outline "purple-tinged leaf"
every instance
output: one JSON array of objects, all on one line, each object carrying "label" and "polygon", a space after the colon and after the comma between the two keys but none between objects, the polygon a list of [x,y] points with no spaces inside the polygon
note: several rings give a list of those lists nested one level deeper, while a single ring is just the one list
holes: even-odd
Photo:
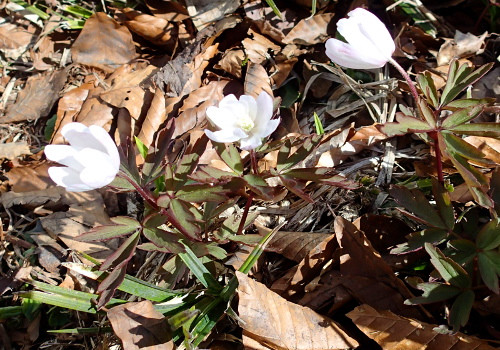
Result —
[{"label": "purple-tinged leaf", "polygon": [[442,138],[447,150],[455,153],[460,155],[465,158],[472,160],[480,164],[485,166],[492,165],[493,162],[485,158],[485,155],[482,151],[468,143],[461,138],[454,135],[448,132],[443,132],[439,134]]},{"label": "purple-tinged leaf", "polygon": [[490,182],[490,194],[491,198],[494,203],[495,211],[496,209],[497,214],[500,214],[500,167],[498,167],[493,171],[492,176]]},{"label": "purple-tinged leaf", "polygon": [[418,102],[418,106],[420,113],[424,118],[428,125],[435,129],[436,126],[436,118],[433,111],[428,105],[426,101],[427,100],[421,99]]},{"label": "purple-tinged leaf", "polygon": [[104,261],[101,265],[99,269],[100,271],[104,271],[108,269],[113,268],[123,263],[129,261],[135,251],[135,249],[140,237],[140,232],[135,232],[123,242],[119,248]]},{"label": "purple-tinged leaf", "polygon": [[114,270],[99,284],[97,291],[99,298],[97,306],[98,310],[107,304],[112,298],[117,288],[121,285],[125,278],[128,260],[121,262],[121,265],[116,266]]},{"label": "purple-tinged leaf", "polygon": [[200,240],[201,229],[196,223],[196,219],[194,215],[187,206],[187,203],[175,198],[173,198],[170,202],[169,208],[166,212],[169,220],[175,228],[188,238],[196,241]]},{"label": "purple-tinged leaf", "polygon": [[187,185],[182,188],[176,192],[176,198],[188,202],[194,203],[217,202],[223,202],[229,198],[228,193],[229,191],[220,185],[202,184],[204,185]]},{"label": "purple-tinged leaf", "polygon": [[177,254],[184,251],[184,247],[179,241],[179,237],[173,233],[163,230],[156,228],[143,228],[143,235],[150,241],[155,245],[163,250],[168,250],[169,252]]},{"label": "purple-tinged leaf", "polygon": [[438,272],[443,279],[450,284],[459,288],[470,288],[471,284],[471,280],[469,276],[465,270],[457,263],[450,258],[445,256],[438,248],[433,247],[430,243],[426,243],[425,248],[431,258],[431,262]]},{"label": "purple-tinged leaf", "polygon": [[478,187],[487,186],[488,182],[486,176],[477,169],[469,164],[466,159],[452,149],[448,149],[449,157],[450,159],[469,187]]},{"label": "purple-tinged leaf", "polygon": [[448,229],[452,230],[455,225],[455,217],[452,203],[450,197],[449,193],[444,186],[437,181],[438,180],[433,179],[432,181],[433,193],[436,203],[439,214]]},{"label": "purple-tinged leaf", "polygon": [[422,74],[418,74],[416,78],[418,84],[420,88],[428,100],[435,109],[438,105],[439,101],[438,97],[438,93],[433,80],[430,73],[426,71],[426,72]]},{"label": "purple-tinged leaf", "polygon": [[470,99],[466,98],[467,99],[460,99],[452,101],[442,108],[444,109],[454,111],[470,107],[472,107],[480,105],[488,105],[493,103],[497,100],[494,98]]},{"label": "purple-tinged leaf", "polygon": [[443,242],[448,236],[448,231],[443,229],[431,228],[420,231],[414,232],[406,236],[407,242],[398,245],[389,252],[392,254],[398,254],[396,255],[404,254],[416,251],[422,249],[426,243],[439,244]]},{"label": "purple-tinged leaf", "polygon": [[492,137],[495,138],[500,136],[500,123],[489,122],[485,123],[471,123],[459,125],[448,129],[452,131],[457,134],[462,134],[476,136]]},{"label": "purple-tinged leaf", "polygon": [[299,197],[306,201],[310,203],[314,203],[314,200],[304,191],[305,187],[305,181],[300,181],[300,182],[293,178],[283,175],[279,176],[279,177],[283,185],[290,191]]},{"label": "purple-tinged leaf", "polygon": [[378,129],[385,134],[390,137],[398,135],[402,135],[406,134],[410,132],[421,133],[429,132],[434,130],[434,128],[424,121],[407,115],[398,114],[396,118],[397,122],[392,122],[377,126]]},{"label": "purple-tinged leaf", "polygon": [[122,224],[112,225],[105,225],[96,227],[81,235],[76,238],[80,241],[86,242],[93,241],[102,241],[120,237],[127,235],[134,232],[138,230],[141,226],[139,222],[131,218],[127,217],[117,217],[112,219],[112,221]]},{"label": "purple-tinged leaf", "polygon": [[252,192],[253,192],[260,198],[264,200],[272,201],[274,197],[276,190],[275,188],[269,186],[265,180],[260,176],[252,174],[247,174],[243,176],[243,179]]},{"label": "purple-tinged leaf", "polygon": [[215,149],[219,156],[236,174],[241,175],[243,174],[244,167],[240,154],[236,148],[233,144],[227,144],[214,142],[212,141]]},{"label": "purple-tinged leaf", "polygon": [[450,299],[454,297],[460,293],[460,288],[453,286],[441,283],[421,283],[417,285],[418,289],[423,291],[423,294],[421,296],[412,298],[405,301],[405,305],[411,305],[426,304],[438,302]]},{"label": "purple-tinged leaf", "polygon": [[466,107],[468,108],[461,109],[449,115],[442,123],[442,127],[445,129],[451,129],[457,126],[464,124],[469,121],[477,117],[484,109],[484,105],[475,105],[477,106]]},{"label": "purple-tinged leaf", "polygon": [[159,247],[154,244],[150,242],[146,242],[138,245],[137,248],[138,249],[146,251],[154,251],[164,253],[170,253],[172,252],[168,249]]},{"label": "purple-tinged leaf", "polygon": [[419,190],[410,190],[402,186],[392,186],[389,192],[394,198],[396,202],[414,214],[425,222],[429,226],[443,229],[447,229],[447,225],[443,221],[440,216],[425,197]]},{"label": "purple-tinged leaf", "polygon": [[322,136],[318,135],[314,135],[306,138],[300,146],[291,154],[290,153],[286,159],[285,154],[288,147],[285,143],[284,148],[281,158],[278,160],[277,167],[278,172],[281,172],[292,167],[296,165],[303,160],[313,152],[320,143]]}]

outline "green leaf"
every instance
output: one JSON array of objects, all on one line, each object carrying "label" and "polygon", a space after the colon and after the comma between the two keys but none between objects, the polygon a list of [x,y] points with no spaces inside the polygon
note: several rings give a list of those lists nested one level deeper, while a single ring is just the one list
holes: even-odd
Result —
[{"label": "green leaf", "polygon": [[439,215],[445,224],[448,229],[452,230],[455,225],[455,217],[453,207],[448,190],[436,180],[434,178],[432,181],[433,193],[436,203]]},{"label": "green leaf", "polygon": [[461,138],[454,135],[448,132],[443,132],[439,135],[441,135],[446,146],[447,151],[456,153],[467,159],[473,160],[482,164],[486,165],[492,162],[486,160],[484,153],[477,148],[468,143]]},{"label": "green leaf", "polygon": [[13,318],[19,316],[23,315],[23,307],[21,306],[7,306],[5,307],[0,307],[0,320],[5,320]]},{"label": "green leaf", "polygon": [[416,251],[424,247],[425,243],[429,243],[438,244],[443,242],[448,236],[448,231],[443,229],[431,228],[420,231],[414,232],[406,236],[407,242],[398,245],[390,251],[391,254],[402,254]]},{"label": "green leaf", "polygon": [[110,327],[88,327],[86,328],[79,328],[65,329],[51,330],[47,330],[47,333],[54,334],[62,334],[83,335],[101,335],[107,333],[112,333],[114,328]]},{"label": "green leaf", "polygon": [[281,20],[282,18],[282,17],[281,13],[273,0],[265,0],[266,2],[271,8],[277,17],[278,16]]},{"label": "green leaf", "polygon": [[456,110],[463,109],[468,107],[472,107],[480,105],[486,105],[494,103],[497,100],[494,98],[487,98],[477,99],[468,98],[464,99],[460,99],[452,101],[445,106],[444,105],[443,109],[450,110]]},{"label": "green leaf", "polygon": [[[499,281],[498,277],[499,273],[496,266],[495,262],[491,260],[489,255],[482,252],[478,254],[478,265],[479,269],[482,279],[487,287],[495,293],[499,295]],[[491,252],[497,254],[497,252]]]},{"label": "green leaf", "polygon": [[136,231],[142,227],[138,221],[126,217],[131,220],[129,222],[121,221],[125,224],[119,225],[108,225],[100,226],[96,227],[85,233],[84,233],[76,238],[80,241],[86,242],[93,241],[102,241],[127,235]]},{"label": "green leaf", "polygon": [[431,75],[427,70],[424,74],[418,74],[416,78],[418,84],[420,88],[432,106],[435,108],[438,106],[438,93]]},{"label": "green leaf", "polygon": [[315,126],[316,132],[316,134],[321,135],[325,134],[323,126],[319,117],[315,111],[313,114]]},{"label": "green leaf", "polygon": [[481,172],[476,168],[470,165],[465,158],[460,155],[450,148],[446,151],[449,153],[449,157],[455,167],[459,172],[469,187],[469,189],[476,187],[487,186],[487,179],[482,172]]},{"label": "green leaf", "polygon": [[466,290],[457,297],[452,306],[450,311],[448,323],[453,327],[454,331],[458,331],[461,327],[466,325],[474,302],[475,296],[474,292],[471,290]]},{"label": "green leaf", "polygon": [[186,202],[196,203],[215,202],[223,202],[228,199],[227,193],[230,192],[221,185],[202,184],[204,185],[187,185],[182,188],[175,193],[177,198]]},{"label": "green leaf", "polygon": [[134,253],[135,249],[140,237],[140,232],[135,232],[122,243],[119,248],[108,257],[106,259],[100,266],[100,272],[108,269],[113,268],[130,259]]},{"label": "green leaf", "polygon": [[444,280],[459,288],[470,288],[471,284],[470,278],[465,270],[461,266],[451,259],[447,257],[438,249],[434,247],[429,243],[425,243],[425,248],[428,253],[431,257],[431,262],[441,276]]},{"label": "green leaf", "polygon": [[258,175],[252,174],[247,174],[243,176],[243,179],[252,192],[254,192],[260,199],[272,201],[274,197],[275,189],[269,186],[263,177]]},{"label": "green leaf", "polygon": [[489,137],[493,137],[495,138],[500,136],[500,123],[488,122],[484,123],[471,123],[459,125],[455,127],[448,129],[449,130],[455,132],[453,133],[468,135]]},{"label": "green leaf", "polygon": [[412,132],[419,133],[432,131],[434,128],[426,122],[424,121],[410,116],[398,114],[396,117],[397,122],[392,122],[377,126],[378,129],[385,134],[390,137],[398,135],[403,135]]},{"label": "green leaf", "polygon": [[172,198],[169,204],[169,209],[166,213],[170,222],[185,236],[195,240],[199,240],[199,235],[201,231],[200,227],[196,223],[196,219],[193,213],[188,209],[188,203],[175,198]]},{"label": "green leaf", "polygon": [[436,118],[433,111],[428,105],[426,101],[427,100],[421,99],[418,102],[418,107],[422,116],[423,116],[428,125],[435,129],[436,126]]},{"label": "green leaf", "polygon": [[216,151],[221,159],[238,175],[242,175],[244,168],[242,160],[238,151],[236,147],[232,144],[226,144],[222,143],[212,142],[214,146]]},{"label": "green leaf", "polygon": [[494,202],[494,205],[497,215],[500,215],[500,167],[498,167],[493,171],[490,183],[490,192],[491,198]]},{"label": "green leaf", "polygon": [[493,220],[488,223],[482,227],[476,239],[476,243],[478,248],[484,250],[489,250],[497,248],[500,244],[500,226],[497,220]]},{"label": "green leaf", "polygon": [[180,238],[176,234],[157,228],[144,228],[143,231],[144,236],[156,246],[162,249],[162,251],[167,250],[172,253],[177,254],[183,251],[183,245],[178,242]]},{"label": "green leaf", "polygon": [[[253,235],[249,237],[251,237],[251,242],[249,242],[244,238],[248,235],[237,235],[237,231],[240,224],[241,218],[234,214],[225,219],[220,229],[214,233],[218,240],[228,240],[245,243],[256,243]],[[243,227],[244,229],[251,225],[254,221],[260,214],[259,212],[253,212],[248,214]]]},{"label": "green leaf", "polygon": [[134,136],[134,139],[139,152],[143,158],[144,159],[146,159],[148,152],[148,148],[138,137]]},{"label": "green leaf", "polygon": [[222,289],[222,287],[203,264],[200,260],[189,247],[189,246],[183,243],[184,244],[185,252],[177,254],[190,270],[208,291],[214,295],[217,295]]},{"label": "green leaf", "polygon": [[467,264],[475,258],[476,254],[476,245],[472,241],[465,239],[456,239],[448,242],[448,246],[452,248],[451,252],[447,255],[451,258],[456,262],[461,265]]},{"label": "green leaf", "polygon": [[[203,133],[203,136],[197,140],[190,150],[187,151],[176,164],[175,169],[169,170],[174,174],[170,176],[170,175],[167,171],[166,182],[166,186],[167,190],[177,191],[181,189],[185,185],[189,178],[188,176],[193,173],[197,166],[201,156],[204,152],[206,148],[208,142],[208,138]],[[167,169],[171,167],[167,167]]]},{"label": "green leaf", "polygon": [[447,229],[447,225],[443,221],[440,216],[429,203],[421,191],[417,190],[410,190],[402,186],[391,186],[389,192],[394,198],[396,202],[414,214],[425,223],[430,226],[443,229]]},{"label": "green leaf", "polygon": [[442,301],[453,298],[461,292],[461,289],[454,286],[449,285],[440,283],[420,283],[416,287],[424,292],[421,296],[412,298],[405,301],[405,305],[412,305],[433,303]]},{"label": "green leaf", "polygon": [[442,123],[442,127],[446,129],[451,129],[457,126],[464,124],[469,121],[477,117],[484,109],[484,105],[474,105],[476,106],[471,106],[457,111],[449,115]]},{"label": "green leaf", "polygon": [[442,93],[440,103],[440,107],[445,106],[457,97],[463,90],[477,81],[489,71],[493,67],[494,63],[489,63],[480,67],[476,71],[464,64],[459,67],[459,63],[456,59],[450,65],[447,82]]}]

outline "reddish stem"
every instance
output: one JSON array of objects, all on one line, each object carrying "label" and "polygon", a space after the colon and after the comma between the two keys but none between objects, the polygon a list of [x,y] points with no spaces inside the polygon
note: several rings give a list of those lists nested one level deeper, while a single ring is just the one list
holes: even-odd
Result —
[{"label": "reddish stem", "polygon": [[248,216],[249,210],[253,200],[253,195],[252,193],[248,196],[247,200],[242,217],[237,231],[237,235],[241,235],[243,231],[246,220]]},{"label": "reddish stem", "polygon": [[436,159],[436,168],[437,172],[438,180],[441,184],[444,184],[443,166],[442,159],[438,137],[436,132],[429,133],[429,135],[433,140],[434,142],[435,153]]},{"label": "reddish stem", "polygon": [[412,95],[415,101],[416,105],[418,105],[419,97],[419,96],[414,83],[411,79],[407,73],[395,60],[391,58],[389,61],[401,74],[404,78],[408,84],[409,87]]},{"label": "reddish stem", "polygon": [[150,205],[155,209],[159,208],[154,197],[151,193],[140,186],[132,179],[126,174],[123,172],[119,172],[117,176],[118,176],[128,181],[137,191],[143,198]]}]

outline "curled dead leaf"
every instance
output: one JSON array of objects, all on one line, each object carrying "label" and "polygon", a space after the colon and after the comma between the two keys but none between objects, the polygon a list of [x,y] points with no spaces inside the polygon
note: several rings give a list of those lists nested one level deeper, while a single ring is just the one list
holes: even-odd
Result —
[{"label": "curled dead leaf", "polygon": [[327,13],[323,14],[319,14],[302,20],[287,34],[283,40],[283,43],[288,44],[313,45],[324,42],[328,37],[327,29],[330,22],[334,15],[333,13]]}]

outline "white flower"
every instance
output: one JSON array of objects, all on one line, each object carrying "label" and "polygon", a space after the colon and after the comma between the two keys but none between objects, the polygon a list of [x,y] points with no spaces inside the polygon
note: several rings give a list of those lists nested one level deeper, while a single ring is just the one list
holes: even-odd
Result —
[{"label": "white flower", "polygon": [[240,149],[247,150],[254,149],[262,144],[262,139],[274,132],[280,123],[280,119],[271,119],[273,115],[273,100],[271,96],[265,92],[261,92],[257,99],[248,95],[242,95],[239,100],[232,94],[224,97],[220,102],[218,107],[212,106],[207,109],[206,114],[210,122],[221,130],[213,132],[206,129],[205,132],[210,139],[216,142],[226,143],[240,141]]},{"label": "white flower", "polygon": [[51,178],[57,185],[65,187],[69,191],[78,192],[91,190],[102,187],[112,182],[119,170],[120,164],[120,158],[116,145],[108,133],[101,127],[94,125],[88,127],[80,123],[69,123],[64,126],[61,131],[62,135],[67,139],[70,145],[49,145],[45,147],[45,154],[48,159],[59,163],[67,167],[50,167],[48,171]]},{"label": "white flower", "polygon": [[375,15],[368,11],[361,8],[357,8],[348,13],[349,18],[339,20],[337,24],[337,31],[344,37],[348,43],[343,42],[336,39],[328,39],[326,43],[326,55],[334,62],[344,67],[356,69],[369,69],[382,67],[390,60],[395,48],[394,42],[390,34],[385,26]]}]

